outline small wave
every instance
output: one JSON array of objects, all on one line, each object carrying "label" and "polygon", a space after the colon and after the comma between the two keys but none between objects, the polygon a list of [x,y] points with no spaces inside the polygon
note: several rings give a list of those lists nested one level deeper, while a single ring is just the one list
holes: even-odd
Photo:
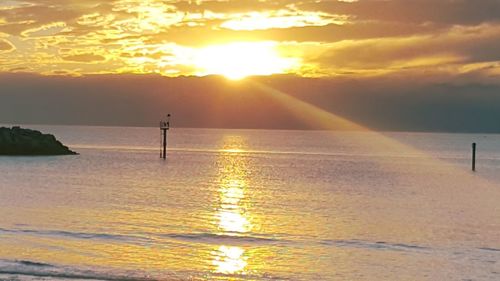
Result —
[{"label": "small wave", "polygon": [[107,270],[103,268],[92,268],[72,266],[63,266],[35,261],[21,260],[12,260],[0,259],[0,281],[27,280],[59,280],[57,281],[80,280],[109,281],[148,281],[167,280],[171,281],[186,280],[205,280],[209,279],[220,280],[224,279],[247,280],[290,280],[287,278],[266,274],[249,273],[244,275],[238,274],[197,271],[175,271],[167,272],[165,271],[148,273],[144,271],[138,271],[122,269],[118,270]]},{"label": "small wave", "polygon": [[52,267],[52,265],[46,263],[36,262],[29,261],[23,260],[21,260],[17,262],[21,263],[20,264],[29,266],[42,267]]},{"label": "small wave", "polygon": [[424,246],[414,245],[399,243],[390,243],[383,241],[371,242],[373,241],[353,240],[324,240],[319,243],[326,245],[331,245],[341,247],[352,247],[369,249],[382,250],[402,251],[415,250],[419,251],[423,250],[427,250],[430,248]]},{"label": "small wave", "polygon": [[190,242],[212,244],[224,244],[246,246],[254,245],[271,244],[275,244],[286,243],[287,241],[281,239],[261,237],[257,236],[251,236],[231,235],[223,234],[201,233],[194,233],[190,234],[165,234],[161,235],[162,237],[177,240],[185,241]]},{"label": "small wave", "polygon": [[487,247],[482,247],[478,249],[481,249],[479,250],[487,251],[496,252],[500,252],[500,249],[493,248]]},{"label": "small wave", "polygon": [[117,234],[95,233],[75,232],[56,230],[43,230],[21,229],[6,229],[0,228],[0,233],[5,232],[3,233],[25,234],[29,234],[45,236],[52,236],[74,238],[79,239],[83,239],[96,240],[94,239],[103,240],[107,240],[127,242],[145,242],[149,241],[147,238],[138,236]]},{"label": "small wave", "polygon": [[31,278],[34,280],[38,280],[38,278],[50,278],[50,280],[66,280],[70,279],[77,280],[91,280],[114,281],[120,280],[121,281],[146,281],[157,280],[148,277],[140,276],[136,276],[132,273],[126,274],[117,274],[87,270],[65,267],[39,262],[23,260],[0,260],[0,275],[6,275],[12,278],[6,280],[16,280],[20,277],[26,277]]},{"label": "small wave", "polygon": [[6,229],[0,228],[0,233],[24,234],[38,236],[45,236],[69,238],[73,239],[98,240],[108,240],[112,242],[135,243],[140,244],[153,242],[157,238],[169,239],[186,242],[212,244],[222,244],[247,246],[256,245],[287,243],[288,241],[282,239],[278,239],[274,237],[267,237],[260,235],[243,235],[239,233],[222,234],[206,233],[169,233],[165,234],[149,233],[144,233],[136,235],[113,234],[101,233],[95,233],[75,232],[56,230],[43,230],[21,229]]}]

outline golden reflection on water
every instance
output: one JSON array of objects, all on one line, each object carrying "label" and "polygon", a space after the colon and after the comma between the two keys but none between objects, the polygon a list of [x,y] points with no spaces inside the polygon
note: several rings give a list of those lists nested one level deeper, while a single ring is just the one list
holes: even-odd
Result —
[{"label": "golden reflection on water", "polygon": [[224,232],[235,232],[244,233],[250,231],[251,225],[246,216],[245,211],[240,204],[245,195],[244,190],[245,186],[245,182],[240,180],[234,180],[230,179],[222,182],[219,189],[220,203],[219,209],[217,214],[218,220],[218,228]]},{"label": "golden reflection on water", "polygon": [[[245,140],[240,136],[226,136],[223,140],[222,148],[220,149],[219,164],[218,193],[219,198],[214,217],[214,222],[217,226],[218,231],[220,235],[238,236],[251,231],[253,227],[250,214],[248,213],[246,196],[248,185],[248,175],[247,160],[239,154],[246,148]],[[214,272],[225,274],[244,274],[247,266],[248,255],[244,248],[232,245],[218,245],[212,252],[212,263],[214,267]]]},{"label": "golden reflection on water", "polygon": [[245,250],[240,247],[232,246],[227,246],[221,245],[217,251],[213,251],[212,254],[214,257],[213,264],[216,268],[215,272],[219,273],[228,274],[232,274],[242,272],[244,272],[244,270],[247,265],[245,254]]}]

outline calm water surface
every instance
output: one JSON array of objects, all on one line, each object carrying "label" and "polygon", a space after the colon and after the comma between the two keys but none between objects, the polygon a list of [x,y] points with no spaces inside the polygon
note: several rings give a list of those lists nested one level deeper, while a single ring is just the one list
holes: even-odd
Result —
[{"label": "calm water surface", "polygon": [[[0,280],[335,280],[500,280],[500,135],[347,132],[177,129],[170,130],[168,160],[159,159],[160,131],[155,128],[129,128],[30,126],[53,134],[82,155],[57,157],[0,157]],[[478,142],[478,173],[470,173],[470,144]]]}]

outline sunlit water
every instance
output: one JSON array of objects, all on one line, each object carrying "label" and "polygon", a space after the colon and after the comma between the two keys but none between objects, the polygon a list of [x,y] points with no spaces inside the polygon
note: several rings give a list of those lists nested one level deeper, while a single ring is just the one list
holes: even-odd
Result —
[{"label": "sunlit water", "polygon": [[[500,280],[500,135],[402,133],[388,133],[384,135],[417,150],[393,151],[389,145],[377,149],[374,144],[379,136],[375,133],[238,130],[174,129],[170,131],[168,160],[159,159],[160,130],[153,128],[52,127],[30,126],[55,135],[82,155],[55,157],[0,157],[0,280],[75,280],[345,280]],[[470,172],[470,146],[473,141],[478,143],[478,172]]]}]

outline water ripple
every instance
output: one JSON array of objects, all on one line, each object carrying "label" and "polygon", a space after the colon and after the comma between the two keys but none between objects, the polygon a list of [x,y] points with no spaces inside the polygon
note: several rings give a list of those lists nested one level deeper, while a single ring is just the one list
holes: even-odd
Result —
[{"label": "water ripple", "polygon": [[477,248],[484,251],[499,252],[500,252],[500,249],[485,247],[480,247],[482,248]]},{"label": "water ripple", "polygon": [[152,242],[156,238],[161,238],[194,243],[215,244],[238,245],[243,246],[279,244],[292,242],[282,239],[272,238],[259,235],[243,235],[235,233],[225,234],[218,234],[202,232],[198,233],[143,233],[135,235],[114,234],[100,233],[70,232],[71,231],[49,230],[13,229],[6,229],[0,228],[0,233],[4,233],[27,234],[31,235],[64,237],[74,239],[97,240],[107,240],[115,242],[142,243]]},{"label": "water ripple", "polygon": [[280,239],[260,237],[258,236],[248,236],[220,234],[204,233],[190,233],[186,234],[165,234],[161,235],[162,237],[189,242],[197,243],[214,244],[222,244],[244,246],[255,245],[259,245],[278,244],[287,243],[288,241]]},{"label": "water ripple", "polygon": [[48,278],[51,280],[90,280],[113,281],[147,281],[156,280],[149,277],[141,276],[134,276],[130,272],[125,275],[119,274],[114,274],[110,272],[101,272],[58,266],[50,264],[24,260],[0,260],[0,281],[6,274],[7,280],[17,280],[17,278],[22,276],[29,279],[27,280],[37,280],[40,278]]},{"label": "water ripple", "polygon": [[106,240],[126,242],[146,242],[151,241],[144,237],[139,236],[118,234],[96,233],[75,232],[56,230],[43,230],[21,229],[8,229],[0,228],[0,233],[29,234],[44,236],[49,236],[64,237],[80,239],[97,240]]},{"label": "water ripple", "polygon": [[368,249],[381,250],[403,251],[418,250],[416,251],[430,250],[430,248],[422,246],[399,243],[390,243],[383,241],[371,242],[373,241],[353,240],[323,240],[319,243],[323,245],[328,245],[342,247],[351,247]]}]

